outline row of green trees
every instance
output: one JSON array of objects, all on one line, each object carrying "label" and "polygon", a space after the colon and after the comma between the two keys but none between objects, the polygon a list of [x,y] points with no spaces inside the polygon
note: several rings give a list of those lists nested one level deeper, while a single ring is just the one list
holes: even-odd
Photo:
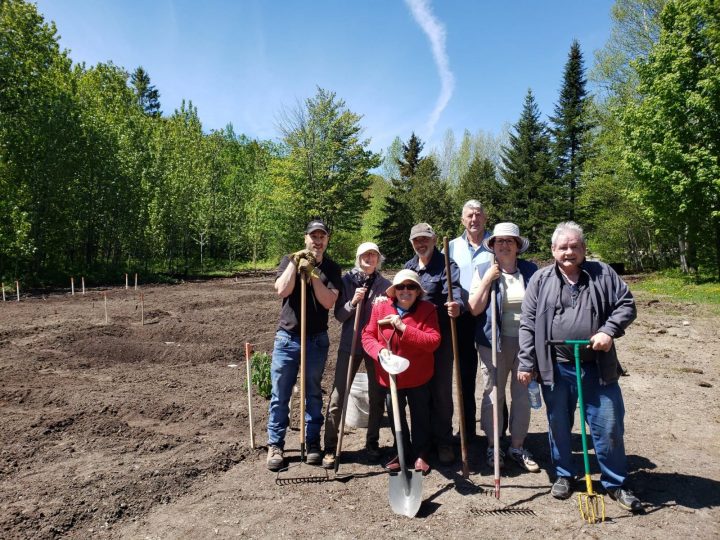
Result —
[{"label": "row of green trees", "polygon": [[312,217],[324,217],[333,230],[332,250],[336,258],[349,261],[358,242],[376,238],[392,262],[410,257],[407,233],[414,222],[428,221],[442,234],[458,234],[460,208],[466,199],[478,199],[486,206],[491,223],[508,219],[517,222],[539,256],[549,256],[548,235],[559,220],[575,219],[586,225],[592,250],[606,259],[624,261],[639,269],[676,264],[691,272],[703,267],[720,271],[720,175],[718,154],[720,97],[718,0],[618,0],[613,9],[614,32],[588,75],[598,90],[589,94],[580,44],[571,45],[555,110],[545,123],[529,89],[520,118],[500,136],[466,131],[458,143],[449,132],[441,149],[423,153],[424,143],[414,134],[394,141],[382,159],[362,136],[361,116],[349,110],[341,98],[324,89],[280,114],[278,142],[260,141],[236,134],[232,126],[208,133],[203,130],[196,108],[189,101],[170,114],[162,114],[159,93],[142,67],[131,74],[114,64],[75,65],[59,46],[54,24],[45,22],[34,5],[21,0],[1,0],[0,13],[0,277],[60,282],[69,274],[108,274],[140,269],[179,272],[276,259],[298,245],[303,224]]}]

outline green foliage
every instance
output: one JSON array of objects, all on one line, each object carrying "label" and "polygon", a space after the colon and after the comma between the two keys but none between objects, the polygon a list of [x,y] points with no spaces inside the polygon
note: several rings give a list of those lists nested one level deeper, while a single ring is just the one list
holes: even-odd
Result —
[{"label": "green foliage", "polygon": [[251,356],[251,381],[260,395],[266,399],[270,399],[272,392],[271,369],[271,356],[265,353],[254,352]]},{"label": "green foliage", "polygon": [[161,116],[160,104],[159,99],[160,95],[155,86],[150,84],[150,78],[148,73],[140,65],[133,73],[130,80],[135,92],[137,103],[147,116],[157,117]]},{"label": "green foliage", "polygon": [[559,100],[555,107],[555,115],[550,118],[551,123],[553,161],[558,182],[563,192],[563,200],[566,204],[566,216],[574,221],[576,213],[576,200],[580,186],[580,180],[586,156],[586,148],[591,127],[585,110],[587,106],[587,94],[582,53],[578,41],[573,41],[565,68]]},{"label": "green foliage", "polygon": [[555,181],[551,162],[550,141],[546,124],[540,120],[540,113],[531,90],[528,90],[520,119],[509,136],[509,144],[503,148],[501,173],[506,185],[505,198],[498,213],[506,220],[518,224],[522,234],[528,237],[533,250],[546,246],[557,223],[564,218],[563,207],[557,203],[562,202],[562,192]]},{"label": "green foliage", "polygon": [[688,268],[692,270],[714,257],[717,274],[720,279],[720,144],[720,10],[720,6],[716,0],[669,1],[662,13],[660,38],[647,59],[640,59],[636,64],[640,82],[638,89],[642,99],[639,103],[628,107],[624,117],[626,151],[625,157],[637,180],[637,196],[652,212],[653,220],[668,234],[680,237]]},{"label": "green foliage", "polygon": [[363,195],[370,184],[370,170],[380,165],[380,156],[368,150],[369,140],[361,138],[360,116],[347,109],[344,101],[337,98],[335,93],[318,87],[316,94],[291,111],[286,112],[280,123],[280,128],[289,151],[288,158],[290,165],[288,169],[292,192],[296,195],[292,210],[292,226],[296,228],[297,219],[305,222],[314,217],[322,217],[331,229],[358,230],[368,203]]},{"label": "green foliage", "polygon": [[456,192],[454,208],[461,209],[465,202],[471,199],[479,200],[482,204],[486,214],[493,222],[503,222],[502,216],[504,211],[503,207],[505,200],[504,186],[498,181],[496,167],[490,159],[476,156],[472,161],[468,169],[461,177]]}]

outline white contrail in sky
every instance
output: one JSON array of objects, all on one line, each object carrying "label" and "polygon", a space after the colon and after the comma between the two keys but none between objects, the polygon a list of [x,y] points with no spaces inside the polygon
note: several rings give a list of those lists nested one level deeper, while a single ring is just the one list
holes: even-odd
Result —
[{"label": "white contrail in sky", "polygon": [[442,112],[447,105],[452,95],[454,88],[454,77],[449,67],[449,60],[446,49],[446,35],[445,26],[432,14],[429,0],[405,0],[414,18],[430,41],[433,55],[441,81],[441,90],[434,109],[431,114],[427,124],[427,139],[431,136]]}]

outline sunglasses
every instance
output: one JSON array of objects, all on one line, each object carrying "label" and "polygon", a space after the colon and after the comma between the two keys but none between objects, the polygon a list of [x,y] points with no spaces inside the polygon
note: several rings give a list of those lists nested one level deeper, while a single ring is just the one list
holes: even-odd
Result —
[{"label": "sunglasses", "polygon": [[412,283],[410,284],[399,284],[395,286],[395,289],[399,291],[409,290],[411,291],[415,291],[419,290],[419,286],[416,284]]}]

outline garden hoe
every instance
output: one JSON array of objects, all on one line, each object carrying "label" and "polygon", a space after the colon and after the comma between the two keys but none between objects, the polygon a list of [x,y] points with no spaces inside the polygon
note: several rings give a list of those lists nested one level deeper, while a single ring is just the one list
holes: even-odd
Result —
[{"label": "garden hoe", "polygon": [[336,448],[334,466],[334,473],[337,474],[339,466],[339,459],[341,454],[348,402],[353,378],[353,370],[356,347],[360,321],[362,314],[364,300],[360,300],[356,307],[356,312],[353,329],[353,334],[351,344],[351,350],[348,361],[346,378],[345,391],[343,397],[342,409]]},{"label": "garden hoe", "polygon": [[497,281],[492,285],[490,302],[491,304],[491,325],[492,339],[491,343],[492,349],[491,354],[493,370],[492,408],[493,416],[494,483],[495,490],[494,493],[496,498],[500,499],[500,459],[499,436],[499,409],[498,405],[497,362],[497,305],[496,307],[497,295],[496,291],[497,285]]},{"label": "garden hoe", "polygon": [[421,471],[409,471],[406,463],[399,403],[397,392],[396,375],[405,371],[409,366],[409,360],[405,358],[392,354],[389,341],[386,339],[387,349],[391,354],[380,355],[381,366],[389,373],[395,437],[400,465],[400,473],[390,474],[389,489],[389,499],[392,510],[397,514],[413,517],[417,514],[422,502],[423,480]]},{"label": "garden hoe", "polygon": [[605,506],[603,496],[593,491],[592,482],[590,471],[586,429],[585,411],[582,387],[582,383],[580,359],[580,347],[590,345],[590,340],[549,340],[546,344],[553,345],[570,345],[574,346],[574,355],[577,381],[583,452],[585,477],[587,493],[578,493],[578,503],[580,512],[584,521],[591,524],[605,520]]}]

